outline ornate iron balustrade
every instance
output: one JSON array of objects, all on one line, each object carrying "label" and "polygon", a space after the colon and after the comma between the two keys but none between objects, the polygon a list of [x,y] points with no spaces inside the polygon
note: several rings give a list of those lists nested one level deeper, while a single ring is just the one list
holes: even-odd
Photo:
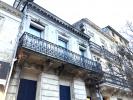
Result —
[{"label": "ornate iron balustrade", "polygon": [[73,52],[60,46],[45,40],[35,36],[26,32],[25,32],[20,39],[19,43],[21,47],[32,50],[39,53],[44,55],[47,56],[64,61],[71,64],[78,66],[80,68],[81,68],[92,71],[96,72],[101,73],[102,71],[101,65],[97,62],[92,60],[85,57],[80,56],[80,55]]},{"label": "ornate iron balustrade", "polygon": [[90,45],[90,49],[91,51],[96,53],[100,55],[102,55],[109,60],[116,62],[118,64],[120,64],[119,57],[113,54],[107,50],[108,49],[103,48],[97,44],[91,41],[90,40],[90,44],[88,45]]},{"label": "ornate iron balustrade", "polygon": [[102,50],[105,58],[109,59],[109,60],[113,61],[118,64],[120,64],[120,58],[117,56],[108,51],[107,49],[103,48]]},{"label": "ornate iron balustrade", "polygon": [[105,72],[104,71],[103,80],[102,78],[102,83],[106,83],[105,82],[116,85],[126,88],[130,88],[130,85],[129,85],[127,80],[123,78],[121,78],[115,75],[109,74]]}]

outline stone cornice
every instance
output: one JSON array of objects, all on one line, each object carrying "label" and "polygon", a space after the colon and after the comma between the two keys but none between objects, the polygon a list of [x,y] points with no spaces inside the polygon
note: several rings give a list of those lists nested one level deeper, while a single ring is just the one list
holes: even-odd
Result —
[{"label": "stone cornice", "polygon": [[12,15],[13,15],[20,18],[22,14],[21,12],[9,5],[1,1],[0,2],[0,9],[9,13]]},{"label": "stone cornice", "polygon": [[122,39],[128,43],[130,42],[125,38],[113,28],[112,27],[108,25],[109,26],[104,27],[110,29],[112,31],[117,35],[122,38]]},{"label": "stone cornice", "polygon": [[91,39],[90,38],[89,36],[84,33],[82,33],[82,32],[71,25],[58,17],[55,15],[51,13],[45,9],[36,4],[32,2],[33,3],[28,3],[27,8],[28,9],[32,10],[38,13],[48,19],[52,21],[66,29],[76,34],[77,35],[78,35],[87,40]]},{"label": "stone cornice", "polygon": [[110,36],[108,35],[104,32],[103,32],[101,28],[94,23],[88,19],[86,18],[84,18],[79,21],[82,21],[88,24],[92,27],[99,32],[112,41],[114,41],[114,39]]}]

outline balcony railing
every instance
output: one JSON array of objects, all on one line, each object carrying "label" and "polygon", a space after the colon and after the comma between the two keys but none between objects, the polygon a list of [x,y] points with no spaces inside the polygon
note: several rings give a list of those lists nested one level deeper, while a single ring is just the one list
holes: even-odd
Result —
[{"label": "balcony railing", "polygon": [[105,82],[119,86],[126,88],[130,88],[130,85],[129,85],[127,80],[123,78],[121,78],[115,75],[107,74],[109,73],[104,73],[102,81],[102,83],[106,83]]},{"label": "balcony railing", "polygon": [[68,63],[75,65],[80,68],[86,69],[87,70],[96,72],[101,73],[102,71],[101,65],[95,61],[92,60],[85,57],[81,57],[80,55],[73,52],[60,46],[45,40],[35,36],[26,32],[25,32],[20,39],[19,43],[21,47],[28,49],[41,54],[46,56],[54,58]]},{"label": "balcony railing", "polygon": [[118,65],[120,63],[119,58],[119,57],[113,54],[107,50],[108,49],[103,48],[97,44],[93,42],[90,41],[90,49],[91,51],[96,53],[100,55],[103,55],[106,59],[116,62]]}]

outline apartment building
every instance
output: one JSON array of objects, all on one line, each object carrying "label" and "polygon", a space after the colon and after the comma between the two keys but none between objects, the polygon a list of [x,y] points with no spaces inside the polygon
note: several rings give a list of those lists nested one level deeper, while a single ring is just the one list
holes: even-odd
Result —
[{"label": "apartment building", "polygon": [[[15,0],[14,4],[14,8],[2,2],[3,7],[2,8],[2,12],[6,13],[12,17],[11,24],[7,16],[8,23],[5,23],[6,27],[2,27],[5,31],[2,33],[8,37],[10,35],[5,33],[12,33],[13,39],[11,39],[13,42],[11,47],[9,44],[10,42],[7,44],[10,49],[12,48],[10,64],[10,68],[11,76],[8,72],[8,78],[6,79],[4,91],[0,93],[3,97],[3,93],[7,94],[5,100],[87,100],[132,100],[133,95],[130,89],[130,86],[127,81],[127,77],[125,76],[118,75],[119,70],[117,68],[125,69],[125,66],[121,66],[119,59],[119,55],[117,53],[116,44],[113,37],[108,34],[104,31],[92,22],[87,19],[83,19],[71,25],[55,15],[43,8],[36,4],[31,0]],[[3,38],[6,42],[10,39]],[[7,11],[3,9],[3,8],[7,8]],[[7,52],[7,49],[3,50]],[[0,24],[2,26],[5,24]]]},{"label": "apartment building", "polygon": [[128,47],[128,41],[115,30],[110,26],[108,26],[102,29],[92,22],[86,18],[85,18],[73,24],[75,27],[83,31],[91,37],[89,42],[90,46],[91,55],[92,59],[101,63],[102,69],[104,71],[103,82],[104,83],[100,84],[100,92],[102,93],[103,97],[104,100],[128,100],[132,99],[132,94],[131,87],[129,87],[128,82],[127,76],[125,74],[125,70],[129,65],[125,64],[129,61],[128,60],[125,56],[124,59],[119,52],[119,46],[124,46],[125,48]]},{"label": "apartment building", "polygon": [[15,49],[14,49],[16,45],[17,35],[20,29],[19,30],[19,26],[21,21],[21,13],[12,7],[1,1],[0,2],[0,100],[4,100],[4,94],[6,90],[6,88],[9,82],[8,82],[10,75],[11,68],[15,60],[14,58],[15,54]]},{"label": "apartment building", "polygon": [[97,91],[97,86],[100,81],[102,77],[102,71],[100,63],[91,59],[89,47],[89,41],[90,37],[87,35],[61,19],[33,2],[29,2],[23,3],[23,1],[19,2],[19,4],[17,1],[14,3],[14,7],[19,10],[23,11],[23,19],[21,25],[23,28],[20,33],[21,35],[16,55],[17,61],[14,66],[14,68],[8,89],[6,99],[9,100],[26,100],[28,97],[28,100],[67,100],[87,100],[86,88],[90,87],[90,94],[88,98],[92,96],[92,98],[98,98],[99,94]]}]

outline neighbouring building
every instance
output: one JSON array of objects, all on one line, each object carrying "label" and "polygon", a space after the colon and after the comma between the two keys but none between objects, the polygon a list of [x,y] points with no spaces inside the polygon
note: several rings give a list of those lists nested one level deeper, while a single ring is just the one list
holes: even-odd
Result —
[{"label": "neighbouring building", "polygon": [[[125,71],[127,62],[122,60],[123,56],[118,53],[117,44],[114,37],[111,34],[112,31],[113,33],[123,40],[122,45],[127,46],[129,42],[124,38],[117,32],[112,28],[106,28],[108,27],[102,29],[89,20],[85,18],[71,25],[42,7],[33,2],[33,0],[15,0],[13,8],[2,2],[1,12],[5,12],[8,16],[1,18],[6,18],[9,23],[3,23],[7,21],[5,20],[0,22],[0,24],[5,31],[0,30],[0,34],[3,33],[2,39],[6,41],[1,44],[9,48],[4,49],[5,53],[10,48],[10,60],[6,62],[10,63],[9,69],[12,69],[11,77],[8,70],[5,80],[6,87],[7,91],[0,89],[0,96],[5,92],[6,96],[5,100],[132,100],[133,94],[131,90],[132,82],[127,77],[124,73]],[[125,55],[123,59],[128,59]],[[9,37],[11,33],[13,38]],[[4,24],[7,26],[4,28]],[[4,36],[7,36],[7,40]],[[5,57],[6,60],[9,57]],[[3,9],[8,8],[5,10]]]},{"label": "neighbouring building", "polygon": [[6,90],[6,88],[8,84],[8,82],[10,75],[11,68],[15,60],[14,57],[15,53],[15,49],[17,37],[17,35],[20,29],[19,30],[19,26],[21,21],[21,13],[19,11],[12,7],[1,1],[0,2],[0,100],[4,100],[4,94]]},{"label": "neighbouring building", "polygon": [[[86,18],[85,18],[73,24],[75,25],[74,26],[90,36],[90,43],[89,41],[91,54],[92,59],[101,63],[102,69],[104,73],[102,81],[99,88],[104,100],[131,100],[132,98],[132,94],[131,87],[128,82],[128,78],[126,74],[125,73],[128,65],[129,66],[133,66],[132,64],[127,64],[128,62],[128,58],[126,57],[121,56],[121,55],[119,52],[119,46],[123,45],[126,49],[128,46],[128,41],[115,30],[110,26],[108,26],[102,29],[92,22]],[[129,61],[133,63],[133,59]],[[133,56],[132,54],[131,54],[130,55],[132,58]],[[133,82],[130,80],[132,85]],[[121,49],[120,51],[122,51]],[[128,50],[127,52],[129,52]]]},{"label": "neighbouring building", "polygon": [[14,65],[14,68],[8,89],[7,93],[6,100],[45,100],[86,100],[88,95],[86,94],[87,88],[89,88],[88,92],[91,91],[89,96],[93,98],[99,98],[100,96],[98,90],[98,84],[102,77],[102,71],[100,63],[91,59],[91,56],[89,48],[89,41],[90,37],[86,34],[82,32],[53,14],[33,2],[17,1],[13,4],[15,8],[23,12],[23,19],[21,25],[22,29],[19,35],[20,37],[19,43],[16,55],[17,61]]}]

